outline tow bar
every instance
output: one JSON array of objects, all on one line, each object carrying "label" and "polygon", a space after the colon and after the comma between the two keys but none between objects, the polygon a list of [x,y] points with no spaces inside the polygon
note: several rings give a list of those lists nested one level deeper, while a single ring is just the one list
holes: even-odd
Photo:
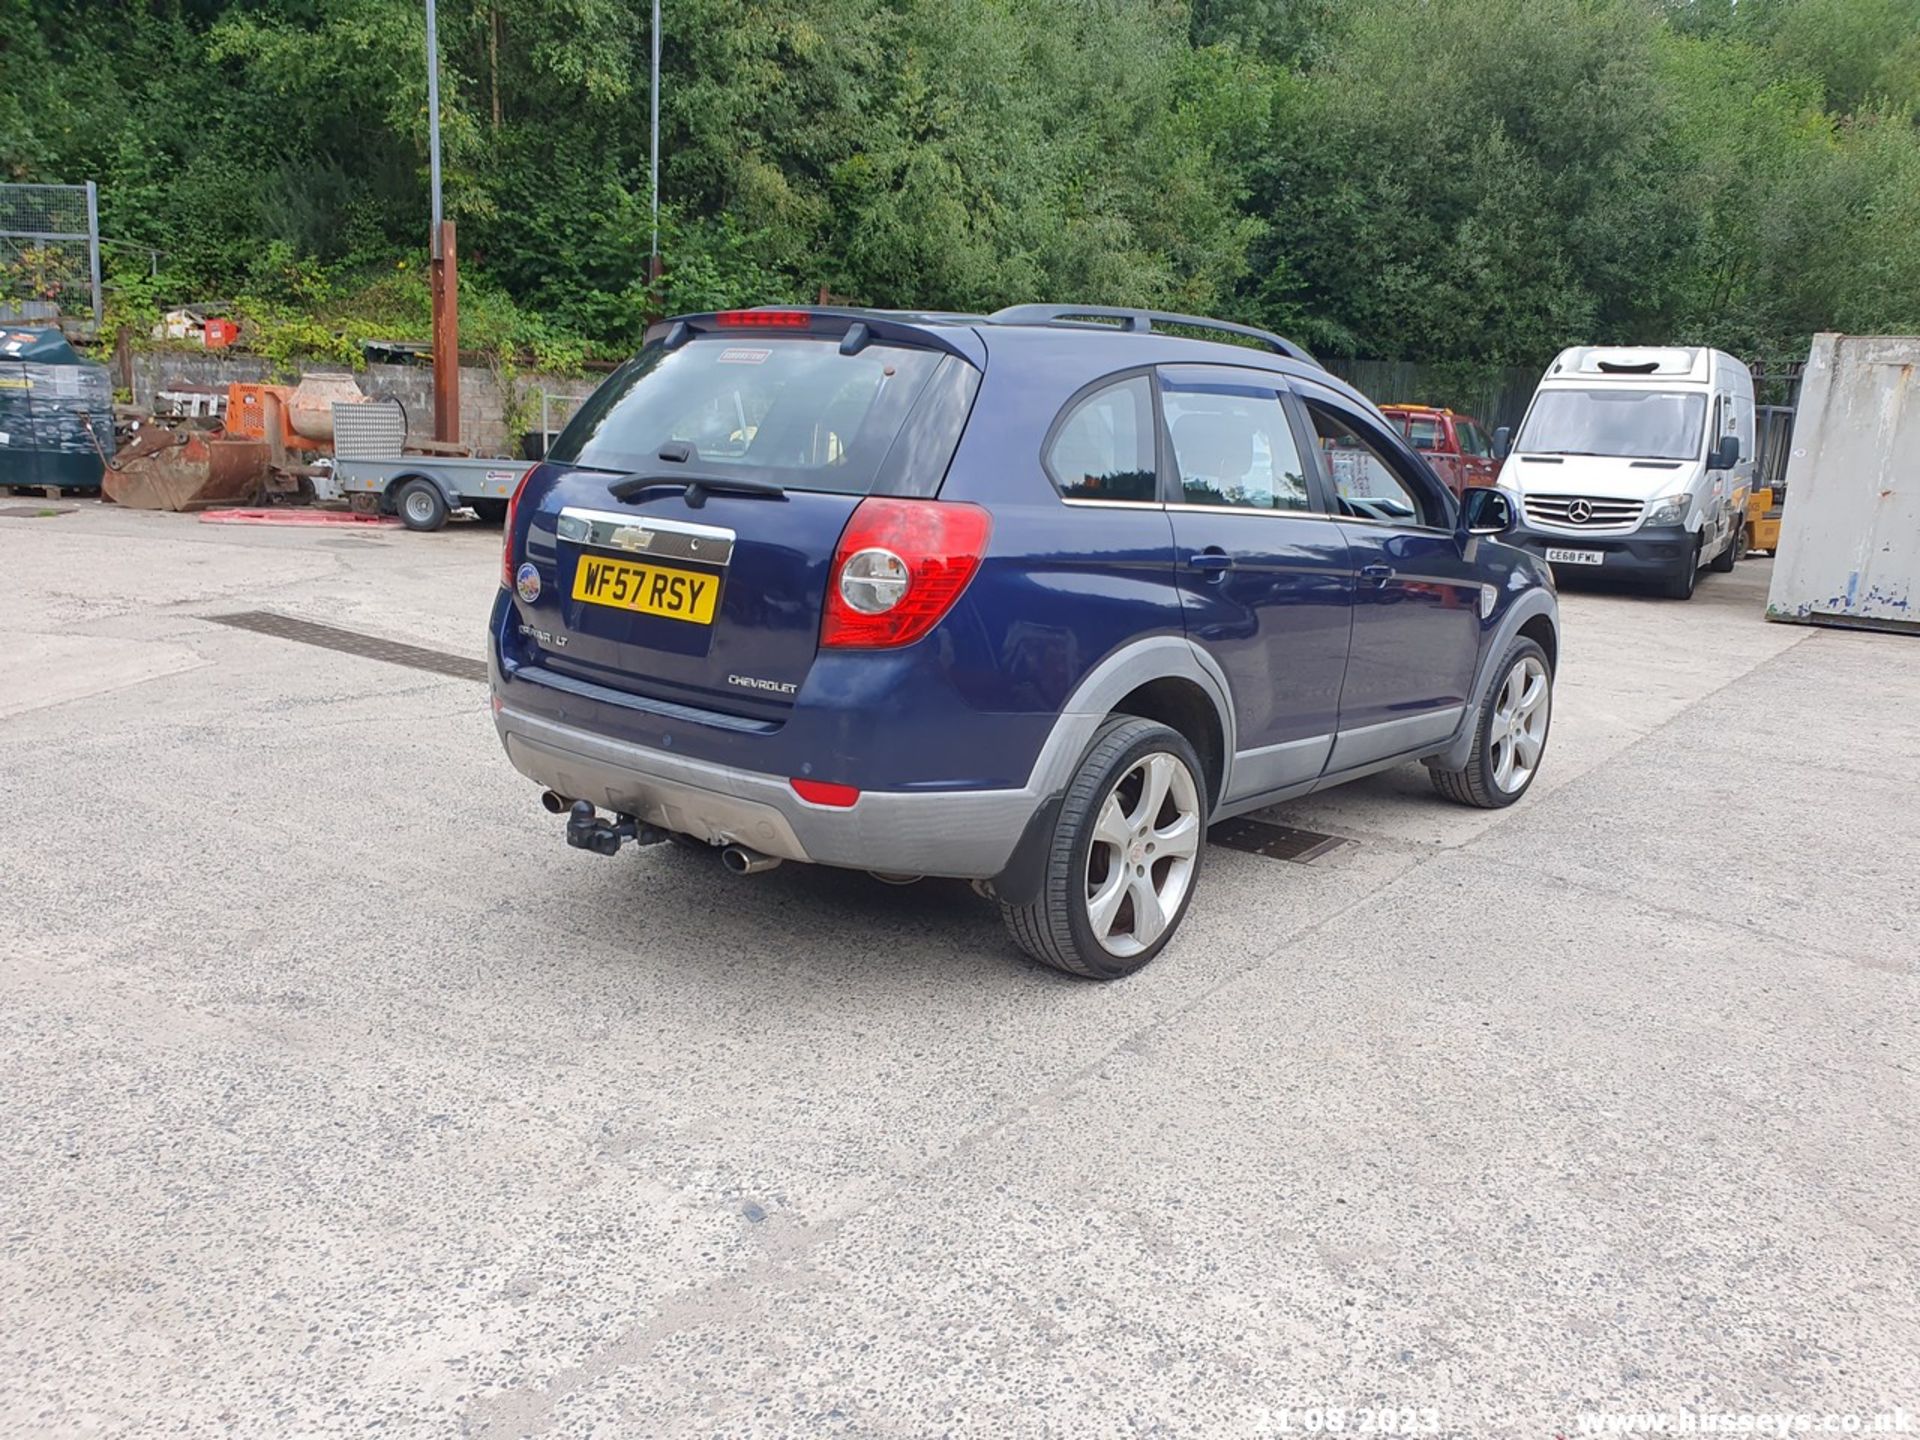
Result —
[{"label": "tow bar", "polygon": [[634,815],[620,814],[612,821],[602,819],[591,802],[577,801],[572,804],[566,826],[566,837],[568,845],[608,856],[615,855],[624,843],[629,841],[642,846],[664,842],[671,836],[668,830],[639,820]]}]

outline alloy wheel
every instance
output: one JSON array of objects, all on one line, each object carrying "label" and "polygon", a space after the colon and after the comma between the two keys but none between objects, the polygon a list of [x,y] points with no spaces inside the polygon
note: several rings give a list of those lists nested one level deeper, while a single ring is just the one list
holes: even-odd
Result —
[{"label": "alloy wheel", "polygon": [[1116,956],[1127,957],[1153,946],[1178,914],[1193,878],[1202,837],[1198,791],[1193,774],[1179,758],[1162,750],[1143,755],[1120,776],[1101,805],[1088,854],[1084,893],[1092,933],[1104,949]]},{"label": "alloy wheel", "polygon": [[1517,791],[1527,784],[1538,764],[1546,741],[1550,714],[1550,681],[1545,667],[1540,660],[1529,654],[1513,667],[1501,688],[1493,712],[1489,742],[1493,781],[1506,793]]}]

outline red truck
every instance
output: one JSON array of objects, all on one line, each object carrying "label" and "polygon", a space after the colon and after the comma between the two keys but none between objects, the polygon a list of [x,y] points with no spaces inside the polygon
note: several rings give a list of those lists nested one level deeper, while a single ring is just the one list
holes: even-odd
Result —
[{"label": "red truck", "polygon": [[1499,468],[1487,431],[1475,418],[1445,408],[1412,404],[1386,404],[1380,408],[1457,496],[1465,486],[1493,485]]}]

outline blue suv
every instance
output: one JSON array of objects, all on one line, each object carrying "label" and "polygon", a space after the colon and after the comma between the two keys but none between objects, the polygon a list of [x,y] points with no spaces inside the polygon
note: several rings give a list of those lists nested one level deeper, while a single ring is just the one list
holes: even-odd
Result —
[{"label": "blue suv", "polygon": [[1515,508],[1498,489],[1452,495],[1372,404],[1282,337],[1210,320],[1133,310],[1027,305],[985,316],[834,309],[752,309],[667,321],[581,408],[513,499],[490,642],[493,714],[509,759],[567,819],[569,842],[602,853],[668,839],[715,849],[741,874],[793,861],[866,869],[885,879],[964,877],[1001,906],[1011,936],[1031,956],[1078,975],[1113,979],[1141,968],[1170,941],[1196,892],[1208,824],[1412,760],[1425,761],[1441,794],[1472,806],[1507,806],[1527,790],[1543,757],[1559,643],[1556,599],[1545,564],[1504,542]]}]

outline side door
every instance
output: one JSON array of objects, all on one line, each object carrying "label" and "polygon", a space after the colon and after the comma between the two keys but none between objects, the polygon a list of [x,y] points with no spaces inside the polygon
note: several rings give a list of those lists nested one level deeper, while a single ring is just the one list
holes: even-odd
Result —
[{"label": "side door", "polygon": [[[1713,554],[1731,544],[1736,495],[1740,490],[1738,469],[1714,468],[1714,455],[1723,435],[1733,433],[1734,421],[1730,397],[1722,390],[1713,395],[1705,442],[1705,482],[1708,488],[1708,512],[1712,518],[1712,526],[1705,545],[1705,554]],[[1738,493],[1741,515],[1744,520],[1744,493]]]},{"label": "side door", "polygon": [[1490,439],[1476,421],[1466,417],[1456,417],[1453,422],[1458,448],[1461,455],[1461,485],[1453,487],[1457,496],[1461,486],[1490,486],[1495,483],[1498,466],[1493,457]]},{"label": "side door", "polygon": [[1303,380],[1296,383],[1323,483],[1332,498],[1356,568],[1352,648],[1340,697],[1339,732],[1329,769],[1342,770],[1442,741],[1452,734],[1469,698],[1480,649],[1482,581],[1476,567],[1466,560],[1454,533],[1455,503],[1435,476],[1363,407],[1326,388]]},{"label": "side door", "polygon": [[1456,449],[1447,418],[1439,413],[1409,415],[1401,429],[1401,433],[1448,488],[1457,495],[1461,487],[1463,461]]},{"label": "side door", "polygon": [[1753,407],[1751,399],[1741,394],[1733,376],[1728,375],[1726,388],[1717,398],[1718,418],[1713,436],[1709,441],[1710,450],[1723,437],[1732,435],[1739,443],[1739,455],[1734,465],[1723,473],[1726,496],[1726,517],[1730,536],[1744,527],[1753,474]]},{"label": "side door", "polygon": [[1161,366],[1158,373],[1168,466],[1168,507],[1173,523],[1177,580],[1189,637],[1211,655],[1229,679],[1237,736],[1227,799],[1265,793],[1318,778],[1332,748],[1350,640],[1354,579],[1348,544],[1305,457],[1304,438],[1282,393],[1283,378],[1264,371],[1226,366]]}]

